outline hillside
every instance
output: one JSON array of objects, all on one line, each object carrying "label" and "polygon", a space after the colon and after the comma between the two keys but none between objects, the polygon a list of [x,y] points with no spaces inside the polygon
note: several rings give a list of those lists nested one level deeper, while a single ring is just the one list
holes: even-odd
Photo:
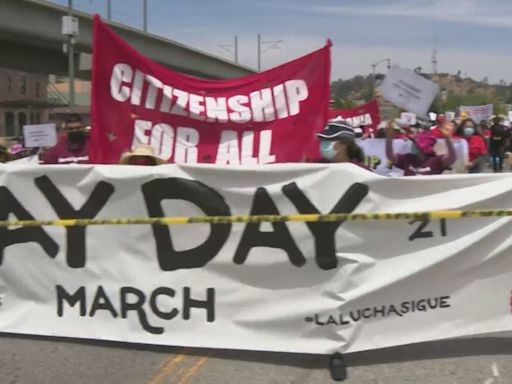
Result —
[{"label": "hillside", "polygon": [[[479,81],[469,78],[463,78],[459,75],[455,75],[444,73],[439,74],[421,74],[439,84],[441,89],[440,93],[432,105],[432,111],[439,113],[449,110],[454,110],[461,105],[471,105],[494,104],[494,109],[496,113],[504,113],[508,110],[507,105],[512,103],[512,84],[505,84],[502,80],[501,84],[488,84],[485,79]],[[360,103],[372,99],[373,95],[373,86],[372,75],[364,76],[359,75],[347,80],[340,79],[331,83],[331,94],[335,104],[338,107],[349,107]],[[385,75],[376,75],[376,81],[378,85],[381,82]]]}]

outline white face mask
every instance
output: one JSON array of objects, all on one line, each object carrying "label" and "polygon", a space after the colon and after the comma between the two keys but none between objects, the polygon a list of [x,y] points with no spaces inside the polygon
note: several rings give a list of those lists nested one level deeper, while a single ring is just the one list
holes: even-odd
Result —
[{"label": "white face mask", "polygon": [[320,152],[323,158],[328,160],[332,160],[337,154],[339,152],[334,149],[336,142],[334,141],[321,141],[320,144]]}]

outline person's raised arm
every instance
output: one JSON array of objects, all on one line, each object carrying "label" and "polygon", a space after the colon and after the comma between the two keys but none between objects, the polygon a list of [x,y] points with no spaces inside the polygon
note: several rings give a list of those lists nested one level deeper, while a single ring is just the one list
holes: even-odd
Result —
[{"label": "person's raised arm", "polygon": [[391,120],[390,120],[386,128],[386,155],[388,159],[391,163],[395,164],[397,163],[397,159],[394,153],[393,146],[393,139],[394,133],[393,124]]},{"label": "person's raised arm", "polygon": [[448,148],[448,154],[443,157],[443,166],[448,169],[456,160],[456,154],[452,139],[454,128],[454,124],[450,122],[445,122],[440,129],[443,136],[446,140],[447,150]]}]

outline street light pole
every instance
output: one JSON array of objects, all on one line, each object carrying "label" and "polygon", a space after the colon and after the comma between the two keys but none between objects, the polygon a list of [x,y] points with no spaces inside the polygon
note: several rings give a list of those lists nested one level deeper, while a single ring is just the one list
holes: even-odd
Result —
[{"label": "street light pole", "polygon": [[[69,106],[74,108],[75,102],[75,76],[74,51],[75,37],[70,34],[68,37],[68,66],[69,88]],[[68,15],[71,17],[73,14],[73,0],[68,0]]]},{"label": "street light pole", "polygon": [[371,64],[372,70],[372,79],[374,87],[375,89],[376,82],[376,78],[375,80],[376,74],[376,67],[380,64],[384,62],[387,62],[387,69],[389,70],[391,66],[391,60],[388,58],[377,61]]}]

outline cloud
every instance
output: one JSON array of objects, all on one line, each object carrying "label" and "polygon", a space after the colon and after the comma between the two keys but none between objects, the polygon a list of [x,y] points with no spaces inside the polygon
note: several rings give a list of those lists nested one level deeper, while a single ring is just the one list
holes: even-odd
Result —
[{"label": "cloud", "polygon": [[359,4],[355,6],[331,5],[319,5],[293,4],[289,2],[271,2],[259,3],[259,6],[281,8],[296,12],[316,13],[334,16],[361,16],[385,18],[402,17],[444,22],[452,22],[479,26],[512,28],[512,19],[510,15],[512,11],[512,2],[505,0],[425,0],[418,1],[400,0],[378,5],[368,4]]}]

